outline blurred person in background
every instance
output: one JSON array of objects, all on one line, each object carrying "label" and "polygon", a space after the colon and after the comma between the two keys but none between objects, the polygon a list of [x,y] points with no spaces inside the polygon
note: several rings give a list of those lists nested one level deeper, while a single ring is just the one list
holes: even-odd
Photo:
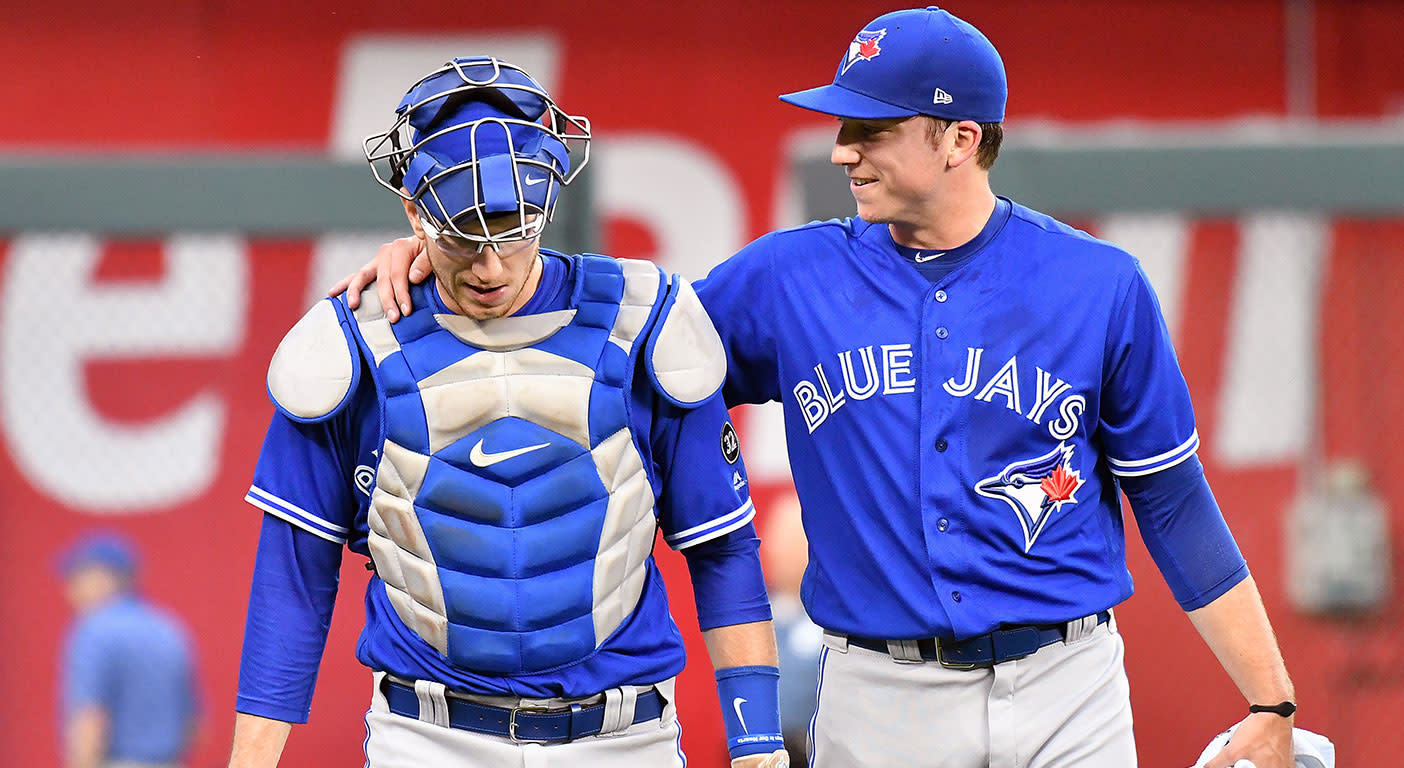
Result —
[{"label": "blurred person in background", "polygon": [[762,526],[761,554],[776,635],[780,670],[779,698],[782,734],[794,768],[804,768],[807,764],[807,731],[815,708],[820,653],[823,646],[823,630],[811,621],[805,611],[800,598],[801,581],[808,562],[808,543],[801,521],[801,510],[798,496],[789,491],[775,503]]},{"label": "blurred person in background", "polygon": [[172,768],[181,765],[194,738],[200,711],[191,639],[183,624],[172,615],[141,597],[134,586],[139,561],[130,541],[116,533],[93,533],[75,542],[61,555],[60,568],[76,618],[65,639],[61,677],[63,750],[67,768]]}]

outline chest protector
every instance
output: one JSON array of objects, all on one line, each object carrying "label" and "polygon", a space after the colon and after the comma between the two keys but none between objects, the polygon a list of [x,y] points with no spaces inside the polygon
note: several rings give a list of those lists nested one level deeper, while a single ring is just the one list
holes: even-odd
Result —
[{"label": "chest protector", "polygon": [[634,344],[653,321],[667,285],[651,263],[579,256],[570,310],[484,321],[429,311],[423,289],[413,298],[417,310],[392,326],[371,289],[353,316],[381,398],[384,439],[369,507],[369,545],[377,572],[400,619],[456,666],[506,676],[545,670],[574,662],[592,653],[633,612],[642,592],[656,527],[654,494],[639,451],[631,428],[629,394],[642,344]]}]

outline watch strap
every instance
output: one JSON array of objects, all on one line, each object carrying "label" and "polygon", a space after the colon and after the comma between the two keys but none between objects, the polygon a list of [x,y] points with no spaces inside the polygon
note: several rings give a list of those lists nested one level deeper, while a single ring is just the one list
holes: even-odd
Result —
[{"label": "watch strap", "polygon": [[1291,717],[1296,711],[1297,707],[1295,703],[1290,701],[1284,701],[1274,705],[1249,705],[1249,713],[1272,713],[1284,718]]}]

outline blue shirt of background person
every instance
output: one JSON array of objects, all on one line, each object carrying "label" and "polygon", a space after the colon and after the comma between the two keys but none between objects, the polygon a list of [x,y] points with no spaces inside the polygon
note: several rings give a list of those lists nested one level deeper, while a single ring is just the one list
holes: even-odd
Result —
[{"label": "blue shirt of background person", "polygon": [[67,551],[60,562],[69,600],[77,615],[65,639],[62,667],[62,712],[66,765],[79,768],[123,761],[157,765],[177,765],[189,747],[199,712],[191,640],[179,620],[135,594],[133,584],[137,560],[129,542],[114,534],[100,534],[81,539]]}]

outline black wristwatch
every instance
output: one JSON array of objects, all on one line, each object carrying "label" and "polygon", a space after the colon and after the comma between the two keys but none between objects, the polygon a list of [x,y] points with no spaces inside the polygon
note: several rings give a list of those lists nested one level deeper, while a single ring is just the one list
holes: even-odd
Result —
[{"label": "black wristwatch", "polygon": [[1295,703],[1290,701],[1284,701],[1274,705],[1250,705],[1249,710],[1250,713],[1272,713],[1284,718],[1291,717],[1296,711],[1297,707]]}]

